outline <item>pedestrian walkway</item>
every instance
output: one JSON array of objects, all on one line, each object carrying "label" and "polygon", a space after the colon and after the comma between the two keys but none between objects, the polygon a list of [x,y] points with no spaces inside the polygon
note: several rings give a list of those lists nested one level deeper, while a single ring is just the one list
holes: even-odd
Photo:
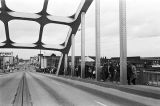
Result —
[{"label": "pedestrian walkway", "polygon": [[0,71],[0,75],[3,75],[8,73],[9,72],[4,72],[1,68]]},{"label": "pedestrian walkway", "polygon": [[16,68],[14,71],[10,72],[3,72],[0,68],[0,75],[3,75],[15,72],[17,72]]},{"label": "pedestrian walkway", "polygon": [[[133,94],[145,97],[156,99],[160,99],[160,87],[155,87],[147,85],[121,85],[118,83],[109,82],[105,82],[97,81],[93,79],[82,79],[77,77],[63,76],[60,75],[59,77],[67,79],[69,79],[83,82],[93,84],[104,87],[116,89],[124,92]],[[47,75],[51,76],[53,75],[49,74]]]},{"label": "pedestrian walkway", "polygon": [[107,82],[103,82],[97,81],[90,79],[83,79],[75,77],[61,76],[62,77],[74,80],[76,80],[84,82],[93,84],[101,86],[110,88],[117,89],[121,91],[129,93],[138,95],[142,96],[156,99],[160,99],[160,87],[156,87],[144,85],[121,85],[117,83]]}]

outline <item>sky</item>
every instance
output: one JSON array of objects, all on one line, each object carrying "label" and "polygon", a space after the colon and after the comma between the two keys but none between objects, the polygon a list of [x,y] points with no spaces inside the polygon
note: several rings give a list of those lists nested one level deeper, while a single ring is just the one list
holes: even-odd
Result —
[{"label": "sky", "polygon": [[[126,11],[127,15],[126,19],[127,25],[127,56],[140,56],[145,57],[149,56],[151,57],[156,56],[160,56],[160,29],[159,31],[160,25],[160,0],[126,0],[126,6],[127,4]],[[100,0],[101,4],[100,22],[101,28],[101,56],[106,56],[107,58],[119,56],[120,52],[119,47],[119,0]],[[9,27],[10,35],[12,40],[18,43],[34,43],[38,38],[39,28],[40,26],[36,22],[28,21],[13,20],[9,23]],[[85,53],[86,56],[95,56],[95,5],[94,1],[86,13],[85,24],[86,31],[85,42],[86,42]],[[81,0],[49,0],[49,4],[47,10],[48,14],[59,16],[69,16],[75,13]],[[44,29],[42,41],[48,44],[59,44],[63,42],[66,38],[67,33],[70,27],[56,24],[47,24]],[[25,12],[34,13],[39,12],[42,8],[43,4],[43,0],[6,0],[7,6],[11,9],[18,12]],[[24,58],[26,59],[39,53],[39,50],[27,50],[23,49],[19,50],[15,49],[0,49],[0,51],[13,51],[15,55],[18,54],[20,58]],[[81,38],[80,36],[82,32],[78,31],[75,38],[76,40],[76,50],[75,55],[81,55]],[[5,41],[4,25],[0,20],[0,42]],[[44,51],[43,49],[42,53],[54,53],[60,56],[60,52],[50,51]]]}]

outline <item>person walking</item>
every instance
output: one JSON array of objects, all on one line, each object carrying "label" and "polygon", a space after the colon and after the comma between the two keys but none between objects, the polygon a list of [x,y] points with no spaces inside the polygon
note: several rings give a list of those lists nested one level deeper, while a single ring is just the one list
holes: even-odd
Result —
[{"label": "person walking", "polygon": [[113,71],[115,71],[114,68],[113,64],[112,62],[109,68],[110,76],[110,81],[113,82],[114,78],[114,76],[115,72]]},{"label": "person walking", "polygon": [[137,73],[136,67],[135,64],[133,64],[131,65],[132,71],[131,81],[133,85],[136,85]]},{"label": "person walking", "polygon": [[127,65],[127,77],[128,85],[131,85],[131,81],[132,71],[131,64],[129,62]]},{"label": "person walking", "polygon": [[117,62],[116,69],[115,81],[118,82],[120,81],[120,66]]},{"label": "person walking", "polygon": [[101,81],[105,81],[106,79],[106,73],[105,72],[106,70],[105,63],[102,68],[101,75]]}]

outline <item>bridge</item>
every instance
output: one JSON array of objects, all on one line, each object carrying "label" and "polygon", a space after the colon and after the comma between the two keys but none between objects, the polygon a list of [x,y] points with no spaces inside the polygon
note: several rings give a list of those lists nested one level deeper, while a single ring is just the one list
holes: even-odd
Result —
[{"label": "bridge", "polygon": [[[24,64],[20,69],[13,73],[5,73],[0,75],[0,103],[1,105],[28,106],[36,105],[37,106],[60,106],[58,105],[67,106],[108,106],[112,105],[133,106],[158,106],[160,102],[159,93],[160,89],[155,87],[139,85],[127,85],[127,56],[126,23],[126,0],[119,0],[119,11],[120,51],[120,83],[117,84],[108,82],[109,83],[100,82],[100,71],[101,69],[100,62],[100,0],[83,0],[82,0],[78,7],[77,11],[72,15],[67,17],[63,16],[55,16],[47,13],[47,9],[49,0],[44,0],[43,7],[41,11],[37,13],[27,13],[17,12],[9,8],[6,3],[6,0],[1,0],[0,19],[4,23],[5,33],[6,39],[0,43],[0,48],[32,49],[49,50],[57,51],[61,52],[61,56],[59,62],[57,71],[55,75],[39,73],[35,72],[34,67]],[[93,1],[95,2],[95,40],[96,53],[95,55],[96,59],[95,72],[96,72],[95,76],[96,80],[85,79],[85,15],[90,6],[93,5]],[[40,26],[39,35],[37,41],[31,44],[25,44],[17,43],[11,39],[9,29],[9,22],[13,20],[20,20],[31,21],[39,24]],[[45,44],[42,40],[44,28],[47,24],[58,24],[62,25],[69,26],[69,30],[67,36],[65,40],[62,44],[52,45]],[[74,78],[75,64],[75,37],[77,32],[80,25],[81,25],[81,78]],[[71,77],[61,75],[59,74],[62,73],[65,75],[68,67],[67,58],[68,60],[68,54],[70,50],[72,51],[71,56]]]}]

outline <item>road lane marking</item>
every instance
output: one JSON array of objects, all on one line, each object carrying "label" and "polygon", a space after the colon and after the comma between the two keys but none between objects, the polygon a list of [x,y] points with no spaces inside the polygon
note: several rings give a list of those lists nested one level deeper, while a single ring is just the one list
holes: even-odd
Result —
[{"label": "road lane marking", "polygon": [[96,103],[102,106],[108,106],[98,101],[95,101]]},{"label": "road lane marking", "polygon": [[13,106],[22,106],[26,104],[28,106],[32,106],[31,98],[28,86],[26,78],[26,74],[24,73],[19,83],[15,96],[13,101],[12,102]]},{"label": "road lane marking", "polygon": [[60,86],[63,86],[61,84],[54,82],[52,82]]}]

